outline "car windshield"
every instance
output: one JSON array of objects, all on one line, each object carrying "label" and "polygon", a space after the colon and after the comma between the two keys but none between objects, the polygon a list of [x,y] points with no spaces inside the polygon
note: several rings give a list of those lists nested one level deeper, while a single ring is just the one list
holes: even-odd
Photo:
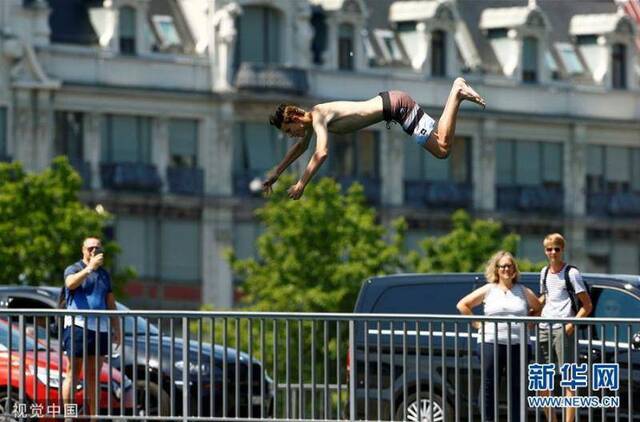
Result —
[{"label": "car windshield", "polygon": [[[9,333],[9,326],[7,322],[3,320],[0,320],[0,351],[5,351],[9,350],[9,338],[11,341],[11,351],[19,351],[21,338],[19,328],[17,325],[13,324],[11,328],[11,333]],[[34,350],[36,344],[33,338],[28,335],[24,335],[25,345],[25,351],[30,351]],[[39,345],[38,350],[44,350],[44,346]]]},{"label": "car windshield", "polygon": [[[149,322],[148,326],[147,328],[148,319],[138,316],[134,317],[126,316],[124,318],[124,329],[125,335],[134,335],[134,331],[136,335],[145,335],[148,329],[149,335],[158,335],[159,331],[155,325]],[[122,311],[126,311],[130,310],[128,307],[118,302],[116,305],[118,310]]]}]

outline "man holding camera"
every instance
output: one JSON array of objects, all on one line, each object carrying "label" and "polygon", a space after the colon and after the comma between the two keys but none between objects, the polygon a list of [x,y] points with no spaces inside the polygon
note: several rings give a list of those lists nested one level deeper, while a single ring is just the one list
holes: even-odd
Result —
[{"label": "man holding camera", "polygon": [[[108,319],[98,317],[66,316],[64,324],[63,345],[66,354],[70,360],[64,381],[62,394],[65,403],[72,403],[73,397],[72,389],[78,374],[85,372],[86,389],[84,393],[85,407],[85,414],[98,415],[96,391],[97,378],[104,362],[104,357],[109,353],[108,334]],[[110,274],[103,268],[104,256],[101,241],[98,237],[89,237],[83,240],[82,251],[82,259],[67,267],[64,272],[66,309],[73,310],[97,310],[116,309],[115,298],[112,291]],[[113,316],[111,327],[113,332],[112,341],[118,345],[120,337],[120,329],[119,318]],[[84,355],[88,360],[84,363]]]}]

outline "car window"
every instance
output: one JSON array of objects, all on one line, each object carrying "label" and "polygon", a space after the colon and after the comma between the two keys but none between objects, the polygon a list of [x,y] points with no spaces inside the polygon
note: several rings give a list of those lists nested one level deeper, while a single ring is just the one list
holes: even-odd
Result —
[{"label": "car window", "polygon": [[[153,324],[149,322],[149,326],[147,329],[147,319],[140,317],[128,317],[124,316],[124,329],[125,335],[133,335],[135,330],[136,335],[145,335],[148,329],[150,335],[158,335],[159,332],[157,327]],[[118,302],[116,304],[117,310],[124,311],[130,310],[128,307]]]},{"label": "car window", "polygon": [[472,283],[460,283],[442,282],[414,285],[394,286],[384,291],[373,306],[372,313],[379,313],[425,314],[458,314],[456,307],[457,302],[464,296],[472,291]]},{"label": "car window", "polygon": [[[5,321],[0,321],[0,351],[5,351],[9,350],[9,324]],[[21,339],[19,327],[12,325],[11,332],[11,351],[18,351]],[[35,349],[35,341],[30,336],[25,336],[25,350],[29,351]],[[41,345],[38,349],[42,349]]]},{"label": "car window", "polygon": [[[597,298],[593,314],[594,317],[611,318],[637,318],[640,313],[640,300],[636,297],[624,291],[609,288],[593,287],[592,296]],[[618,341],[624,342],[628,342],[628,328],[629,324],[618,324]],[[605,325],[605,340],[610,341],[614,341],[614,324]],[[631,328],[632,334],[640,331],[640,324],[631,324]],[[597,327],[596,332],[599,338],[602,332],[602,327]]]}]

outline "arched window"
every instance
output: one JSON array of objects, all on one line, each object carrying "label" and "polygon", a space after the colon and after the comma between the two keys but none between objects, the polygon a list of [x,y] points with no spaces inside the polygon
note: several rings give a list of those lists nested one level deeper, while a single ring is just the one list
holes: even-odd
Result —
[{"label": "arched window", "polygon": [[431,74],[435,77],[442,77],[446,76],[446,33],[441,30],[432,31],[431,50]]},{"label": "arched window", "polygon": [[615,89],[627,89],[626,64],[626,45],[619,43],[617,43],[612,46],[612,87]]},{"label": "arched window", "polygon": [[533,37],[523,37],[522,64],[522,81],[525,83],[538,83],[538,40]]},{"label": "arched window", "polygon": [[278,11],[270,7],[254,6],[244,6],[242,15],[239,16],[237,25],[238,31],[238,37],[236,45],[236,59],[235,64],[237,68],[241,63],[245,62],[260,63],[279,63],[281,60],[280,49],[281,51],[282,16]]},{"label": "arched window", "polygon": [[354,27],[350,24],[340,24],[338,31],[338,68],[341,70],[354,70]]},{"label": "arched window", "polygon": [[136,12],[134,8],[129,6],[125,6],[119,9],[119,24],[118,28],[119,34],[119,48],[121,54],[132,55],[136,54]]}]

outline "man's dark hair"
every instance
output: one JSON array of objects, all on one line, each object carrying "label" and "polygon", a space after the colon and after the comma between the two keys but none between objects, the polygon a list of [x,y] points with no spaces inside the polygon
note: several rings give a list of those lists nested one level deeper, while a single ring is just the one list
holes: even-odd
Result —
[{"label": "man's dark hair", "polygon": [[280,104],[277,108],[273,115],[270,116],[269,120],[270,124],[280,129],[285,117],[285,112],[287,105],[285,104]]}]

